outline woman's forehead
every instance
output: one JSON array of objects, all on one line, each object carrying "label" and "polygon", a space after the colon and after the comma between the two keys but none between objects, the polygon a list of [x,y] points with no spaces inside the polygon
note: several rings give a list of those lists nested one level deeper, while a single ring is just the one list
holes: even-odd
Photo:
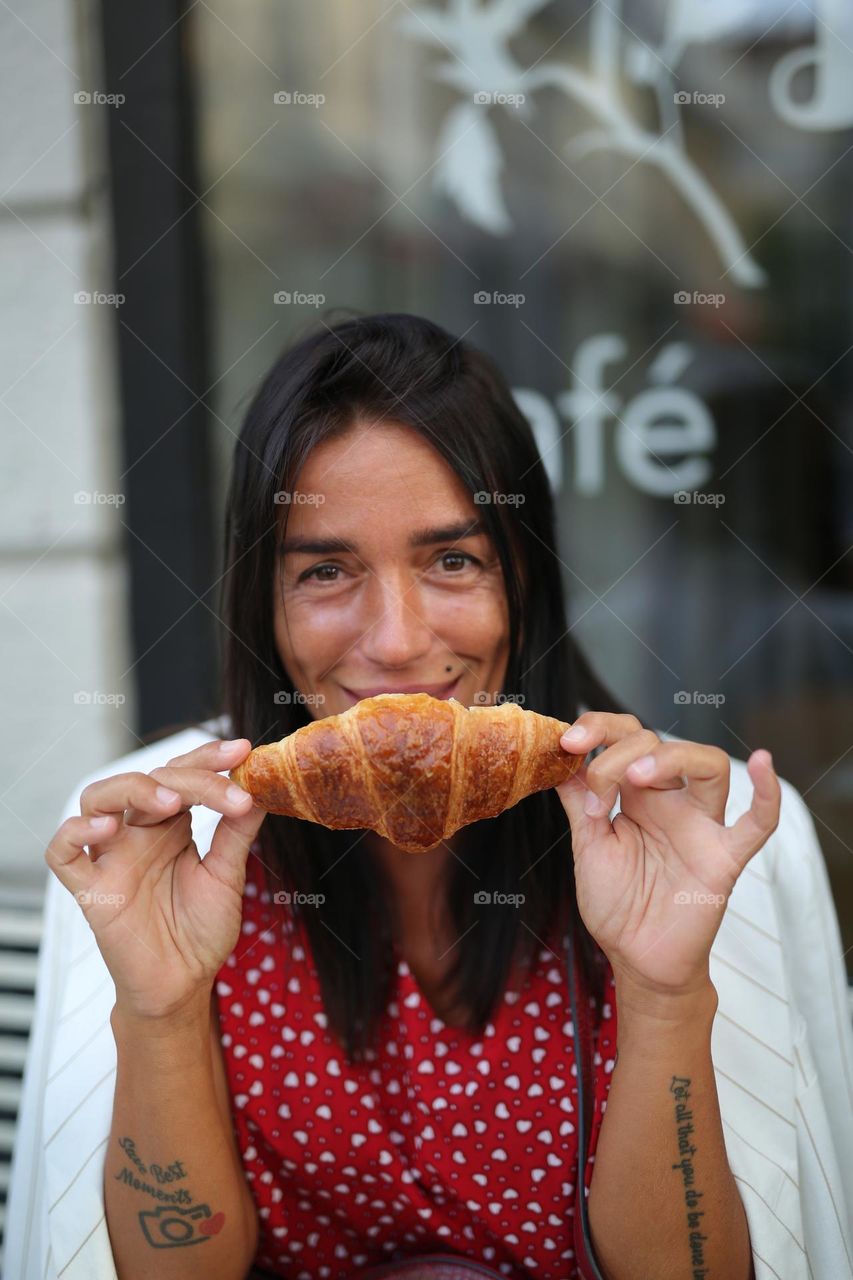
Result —
[{"label": "woman's forehead", "polygon": [[300,477],[309,477],[313,484],[346,485],[360,478],[369,478],[372,484],[391,483],[428,471],[434,483],[440,474],[451,486],[458,478],[452,467],[428,438],[406,425],[383,420],[356,423],[344,433],[322,441],[311,450],[300,472]]},{"label": "woman's forehead", "polygon": [[282,503],[282,521],[287,523],[288,533],[327,530],[329,536],[347,536],[367,522],[384,523],[389,530],[417,529],[453,524],[479,515],[472,494],[459,476],[437,450],[411,429],[389,428],[384,424],[321,443],[314,449],[299,472],[291,491],[282,491],[275,501]]}]

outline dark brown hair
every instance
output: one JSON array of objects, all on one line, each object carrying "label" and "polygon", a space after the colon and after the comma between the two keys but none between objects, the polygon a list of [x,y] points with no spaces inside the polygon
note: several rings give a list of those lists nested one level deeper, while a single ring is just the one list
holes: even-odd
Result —
[{"label": "dark brown hair", "polygon": [[[556,547],[554,509],[549,484],[532,432],[504,378],[487,355],[426,319],[405,313],[357,316],[331,327],[326,323],[285,350],[270,369],[248,407],[235,449],[225,522],[223,687],[232,736],[246,736],[255,745],[276,741],[312,720],[276,653],[273,623],[273,586],[283,511],[275,493],[292,489],[301,467],[317,444],[348,431],[356,421],[404,424],[429,441],[470,490],[524,495],[519,505],[484,503],[477,506],[501,562],[510,622],[510,651],[504,688],[527,708],[572,722],[581,703],[598,710],[625,710],[594,674],[569,631]],[[516,958],[527,964],[543,943],[556,946],[566,928],[580,930],[586,986],[601,1001],[605,959],[577,913],[569,822],[555,791],[532,795],[497,818],[474,823],[457,834],[459,856],[451,860],[445,899],[458,942],[448,985],[461,1008],[471,1011],[470,1030],[481,1034],[502,995]],[[270,890],[325,894],[323,907],[292,908],[309,941],[329,1024],[352,1062],[369,1052],[392,983],[389,897],[380,868],[358,832],[330,830],[298,819],[269,815],[260,830],[261,850]],[[524,895],[523,905],[477,907],[474,891]]]}]

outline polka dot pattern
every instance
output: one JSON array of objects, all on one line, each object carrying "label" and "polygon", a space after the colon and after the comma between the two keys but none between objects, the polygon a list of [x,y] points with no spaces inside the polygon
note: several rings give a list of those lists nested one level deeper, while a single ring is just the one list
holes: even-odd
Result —
[{"label": "polka dot pattern", "polygon": [[[275,1275],[300,1280],[344,1280],[379,1263],[430,1252],[455,1251],[483,1263],[510,1279],[572,1280],[577,1274],[572,1245],[575,1198],[577,1095],[565,958],[541,948],[517,990],[508,988],[482,1038],[447,1025],[433,1012],[403,957],[396,955],[396,983],[381,1023],[377,1050],[351,1069],[328,1027],[317,978],[302,925],[268,897],[259,858],[249,857],[240,940],[216,977],[220,1030],[236,1130],[245,1174],[259,1213],[261,1231],[255,1264]],[[611,971],[595,1041],[594,1111],[584,1190],[587,1195],[616,1047],[615,993]]]}]

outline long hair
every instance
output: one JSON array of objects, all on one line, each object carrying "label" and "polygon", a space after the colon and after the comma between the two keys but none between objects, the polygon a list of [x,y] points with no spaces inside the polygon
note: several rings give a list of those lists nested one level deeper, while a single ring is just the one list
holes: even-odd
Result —
[{"label": "long hair", "polygon": [[[317,444],[346,433],[355,422],[406,425],[433,445],[470,491],[522,495],[515,503],[480,503],[478,511],[499,557],[508,606],[510,651],[503,691],[529,709],[572,722],[580,704],[608,712],[625,710],[594,674],[568,629],[549,484],[532,432],[504,378],[487,355],[426,319],[408,313],[356,316],[302,337],[279,356],[250,401],[235,449],[225,519],[225,556],[221,616],[224,623],[223,694],[233,736],[246,736],[254,746],[276,741],[311,721],[302,692],[294,688],[277,654],[273,625],[273,581],[287,512],[274,495],[293,489],[301,467]],[[540,945],[550,946],[569,927],[579,932],[585,984],[600,1005],[607,962],[577,913],[569,824],[558,795],[553,790],[536,793],[495,818],[474,823],[456,835],[443,898],[458,942],[446,986],[469,1015],[468,1029],[481,1035],[504,991],[514,963],[529,964]],[[334,831],[306,821],[270,814],[260,830],[261,853],[270,893],[324,895],[323,907],[287,908],[305,932],[319,979],[328,1023],[350,1062],[372,1056],[379,1021],[390,997],[392,943],[390,890],[359,831]],[[487,912],[474,899],[482,891],[494,896]],[[524,896],[515,906],[495,894]]]}]

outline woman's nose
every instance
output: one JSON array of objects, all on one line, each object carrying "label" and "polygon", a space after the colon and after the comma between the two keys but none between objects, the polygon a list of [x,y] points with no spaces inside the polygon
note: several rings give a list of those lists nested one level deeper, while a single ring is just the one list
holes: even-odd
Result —
[{"label": "woman's nose", "polygon": [[389,666],[401,666],[414,661],[428,652],[433,640],[433,634],[424,617],[417,586],[407,586],[398,579],[381,582],[375,578],[367,594],[368,602],[363,648],[364,654],[377,662]]}]

